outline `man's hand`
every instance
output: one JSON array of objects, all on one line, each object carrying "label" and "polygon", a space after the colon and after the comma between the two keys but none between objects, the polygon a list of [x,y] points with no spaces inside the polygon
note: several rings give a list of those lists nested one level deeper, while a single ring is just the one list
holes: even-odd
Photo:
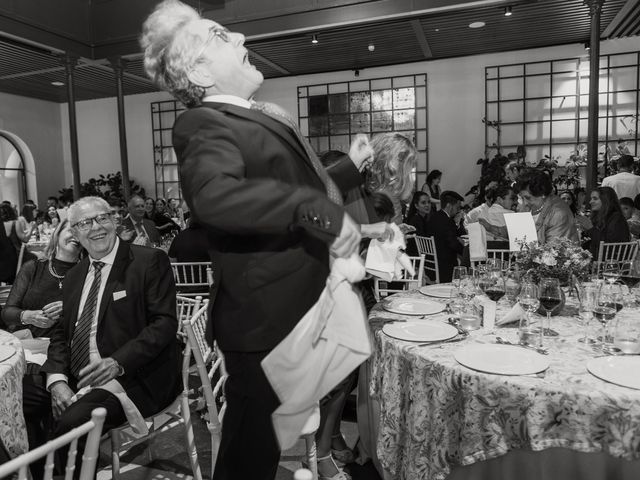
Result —
[{"label": "man's hand", "polygon": [[56,319],[52,319],[44,314],[43,310],[25,310],[21,315],[21,322],[24,324],[30,324],[40,328],[49,328],[56,323]]},{"label": "man's hand", "polygon": [[361,232],[363,237],[368,238],[379,239],[380,241],[393,240],[394,236],[394,231],[391,227],[391,225],[385,222],[380,222],[372,224],[365,224],[361,225]]},{"label": "man's hand", "polygon": [[56,421],[60,416],[72,402],[73,392],[66,382],[62,381],[58,381],[51,386],[50,388],[53,416]]},{"label": "man's hand", "polygon": [[360,171],[366,167],[366,165],[372,161],[374,152],[369,143],[369,139],[366,135],[359,133],[356,136],[350,147],[349,156],[356,167]]},{"label": "man's hand", "polygon": [[135,231],[131,229],[124,229],[118,233],[119,237],[123,240],[126,241],[130,241],[133,236],[135,235]]},{"label": "man's hand", "polygon": [[45,305],[42,309],[43,315],[51,320],[56,321],[58,320],[62,312],[62,301],[55,301]]},{"label": "man's hand", "polygon": [[120,368],[117,362],[113,358],[107,357],[99,360],[90,362],[87,366],[80,370],[79,374],[80,378],[78,384],[78,388],[82,388],[86,386],[96,387],[100,386],[117,377],[120,372]]},{"label": "man's hand", "polygon": [[331,246],[331,253],[334,257],[343,258],[347,258],[357,252],[361,238],[360,227],[347,213],[344,213],[342,227],[338,237],[336,237]]}]

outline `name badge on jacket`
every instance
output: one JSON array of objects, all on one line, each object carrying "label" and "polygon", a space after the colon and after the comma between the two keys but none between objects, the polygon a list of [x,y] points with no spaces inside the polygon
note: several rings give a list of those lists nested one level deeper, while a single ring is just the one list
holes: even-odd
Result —
[{"label": "name badge on jacket", "polygon": [[122,290],[124,291],[118,291],[113,293],[113,300],[116,301],[125,297],[126,297],[126,291]]}]

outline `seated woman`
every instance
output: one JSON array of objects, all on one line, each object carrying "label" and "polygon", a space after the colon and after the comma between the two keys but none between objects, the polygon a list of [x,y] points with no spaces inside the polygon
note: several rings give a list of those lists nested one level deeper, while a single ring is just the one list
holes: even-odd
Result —
[{"label": "seated woman", "polygon": [[569,190],[565,190],[560,194],[560,198],[568,204],[574,216],[575,221],[577,230],[579,234],[589,229],[593,226],[588,216],[584,215],[584,211],[579,211],[575,195]]},{"label": "seated woman", "polygon": [[[508,241],[508,237],[505,233],[506,229],[506,223],[504,218],[504,214],[509,213],[514,213],[512,208],[516,200],[515,195],[511,187],[507,184],[502,184],[489,189],[486,193],[487,199],[491,206],[484,212],[480,213],[478,220],[485,228],[487,232],[487,243],[490,248],[509,248],[503,244]],[[501,242],[498,244],[489,245],[489,242]]]},{"label": "seated woman", "polygon": [[426,236],[426,225],[431,212],[431,205],[429,193],[418,191],[414,193],[411,201],[405,223],[414,227],[415,229],[415,234],[419,236]]},{"label": "seated woman", "polygon": [[440,170],[434,169],[427,176],[425,184],[422,186],[421,190],[424,192],[429,193],[431,202],[434,206],[439,207],[440,203],[440,199],[441,189],[440,185],[442,177],[442,173]]},{"label": "seated woman", "polygon": [[29,329],[33,337],[49,337],[51,331],[62,311],[62,284],[67,271],[78,262],[81,248],[74,236],[67,220],[61,222],[52,234],[43,259],[39,260],[32,260],[24,264],[18,273],[2,312],[2,319],[10,331]]},{"label": "seated woman", "polygon": [[156,225],[156,227],[161,236],[173,232],[177,233],[180,231],[180,227],[173,221],[168,212],[167,207],[167,202],[162,198],[157,198],[155,205],[155,213],[152,219]]},{"label": "seated woman", "polygon": [[573,219],[573,215],[569,206],[561,199],[553,193],[551,177],[542,171],[532,168],[527,168],[522,171],[515,182],[514,191],[520,195],[525,206],[528,207],[534,219],[538,240],[542,245],[555,238],[568,238],[574,241],[578,241],[578,234]]},{"label": "seated woman", "polygon": [[591,216],[593,227],[585,233],[590,237],[589,249],[594,259],[597,259],[599,249],[601,241],[606,243],[619,242],[626,242],[630,241],[630,234],[627,222],[623,214],[615,191],[610,187],[599,187],[592,191],[590,196]]},{"label": "seated woman", "polygon": [[624,197],[619,199],[619,201],[623,215],[627,221],[629,228],[630,233],[635,241],[640,235],[640,211],[639,213],[635,206],[634,200],[628,197]]}]

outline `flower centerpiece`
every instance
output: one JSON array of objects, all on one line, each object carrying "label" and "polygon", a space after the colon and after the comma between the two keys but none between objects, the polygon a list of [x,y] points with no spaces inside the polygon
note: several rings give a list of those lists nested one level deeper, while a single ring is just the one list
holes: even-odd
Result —
[{"label": "flower centerpiece", "polygon": [[536,284],[543,277],[558,278],[561,285],[566,286],[570,285],[572,278],[582,279],[589,275],[592,256],[590,252],[582,249],[580,245],[563,237],[554,239],[542,245],[537,242],[526,243],[520,242],[521,249],[516,256],[516,264],[523,275],[529,275]]}]

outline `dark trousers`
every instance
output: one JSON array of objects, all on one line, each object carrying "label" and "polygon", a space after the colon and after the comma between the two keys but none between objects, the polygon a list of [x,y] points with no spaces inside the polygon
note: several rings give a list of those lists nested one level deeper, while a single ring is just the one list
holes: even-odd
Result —
[{"label": "dark trousers", "polygon": [[[51,398],[45,387],[45,375],[26,375],[23,380],[23,406],[29,441],[29,448],[33,449],[41,445],[48,439],[57,437],[90,420],[92,410],[99,407],[105,408],[107,412],[103,428],[103,433],[122,424],[126,421],[126,417],[119,401],[113,394],[101,389],[94,389],[68,407],[56,422],[52,422]],[[63,474],[68,450],[64,448],[59,450],[56,455],[56,469],[58,473]],[[79,476],[86,437],[82,437],[78,442],[78,451],[75,476]],[[32,474],[35,480],[42,478],[43,474],[43,462],[31,466]],[[48,429],[49,425],[53,425],[53,429]]]},{"label": "dark trousers", "polygon": [[213,480],[273,480],[277,471],[280,455],[280,451],[271,420],[271,414],[278,406],[280,402],[270,385],[259,363],[269,352],[244,353],[240,352],[224,352],[225,365],[228,375],[224,388],[227,405],[222,427],[222,438],[214,473]]}]

